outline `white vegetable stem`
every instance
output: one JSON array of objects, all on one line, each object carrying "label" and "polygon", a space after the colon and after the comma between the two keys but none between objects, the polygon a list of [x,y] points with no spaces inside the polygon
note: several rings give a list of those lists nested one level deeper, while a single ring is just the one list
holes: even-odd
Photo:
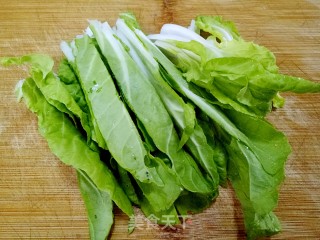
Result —
[{"label": "white vegetable stem", "polygon": [[208,41],[195,32],[187,28],[174,24],[164,24],[162,28],[161,29],[160,34],[153,34],[148,36],[149,40],[155,41],[159,40],[171,42],[172,41],[181,41],[183,42],[196,41],[200,43],[205,46],[208,50],[212,52],[215,57],[221,57],[220,49],[215,46],[213,42],[209,41]]}]

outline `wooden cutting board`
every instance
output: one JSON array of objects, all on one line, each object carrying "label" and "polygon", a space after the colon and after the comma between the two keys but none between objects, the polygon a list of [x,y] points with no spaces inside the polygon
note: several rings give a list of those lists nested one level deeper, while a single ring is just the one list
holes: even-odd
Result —
[{"label": "wooden cutting board", "polygon": [[[316,0],[238,1],[227,0],[223,1],[177,1],[166,0],[160,1],[135,1],[131,0],[119,1],[80,1],[0,0],[0,56],[18,56],[34,52],[50,54],[58,62],[62,56],[58,46],[61,40],[69,40],[80,34],[87,25],[87,19],[108,20],[112,25],[119,13],[129,10],[135,13],[145,33],[156,33],[164,23],[171,22],[186,25],[198,14],[221,15],[235,22],[243,37],[270,48],[275,54],[282,73],[320,81],[320,2]],[[88,226],[84,206],[79,193],[74,170],[62,164],[48,149],[46,142],[38,135],[36,117],[27,110],[24,104],[17,104],[13,91],[17,80],[25,77],[26,73],[21,69],[8,69],[0,68],[0,235],[0,239],[89,239]],[[287,178],[280,191],[279,205],[276,212],[282,222],[283,232],[270,239],[320,239],[320,158],[320,94],[301,95],[285,94],[287,101],[285,108],[272,113],[269,118],[277,128],[285,132],[293,148],[293,152],[288,159],[286,169]],[[110,239],[245,239],[241,209],[231,189],[221,189],[220,196],[214,205],[204,212],[193,217],[185,229],[172,230],[149,227],[141,217],[135,233],[127,235],[127,217],[115,208],[115,224]],[[138,217],[142,214],[137,210]]]}]

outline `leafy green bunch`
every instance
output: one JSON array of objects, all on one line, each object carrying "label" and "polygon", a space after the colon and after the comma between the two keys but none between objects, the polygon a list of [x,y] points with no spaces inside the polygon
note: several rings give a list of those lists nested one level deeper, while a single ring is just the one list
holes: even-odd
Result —
[{"label": "leafy green bunch", "polygon": [[274,128],[265,118],[273,107],[283,107],[284,99],[278,93],[288,91],[297,93],[320,92],[320,84],[299,78],[280,74],[274,56],[268,49],[242,39],[233,23],[224,20],[220,17],[200,16],[193,20],[188,28],[172,24],[165,24],[159,34],[145,36],[133,14],[123,13],[112,29],[107,22],[102,23],[96,20],[89,21],[89,26],[82,35],[69,42],[61,42],[61,48],[65,58],[61,61],[57,75],[53,70],[54,61],[48,56],[36,54],[19,57],[1,58],[2,65],[29,64],[31,75],[17,85],[16,94],[24,100],[28,108],[37,115],[40,134],[46,139],[51,150],[59,159],[77,170],[79,185],[88,213],[91,239],[106,239],[113,223],[113,202],[128,216],[134,215],[133,206],[140,207],[146,216],[151,215],[159,219],[164,215],[172,215],[176,225],[180,222],[179,216],[199,212],[210,206],[219,193],[219,186],[226,187],[229,179],[242,206],[248,239],[275,234],[282,228],[273,210],[277,205],[279,188],[284,179],[284,166],[291,149],[285,135]]}]

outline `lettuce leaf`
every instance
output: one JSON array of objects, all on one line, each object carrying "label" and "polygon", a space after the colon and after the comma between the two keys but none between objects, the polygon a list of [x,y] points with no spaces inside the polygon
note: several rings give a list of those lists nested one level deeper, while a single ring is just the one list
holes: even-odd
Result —
[{"label": "lettuce leaf", "polygon": [[116,203],[119,208],[129,216],[133,214],[133,210],[130,202],[126,195],[118,184],[112,173],[100,159],[99,153],[96,152],[89,148],[85,140],[81,134],[75,127],[70,119],[64,114],[48,103],[34,82],[31,78],[27,78],[22,86],[23,98],[28,108],[38,116],[39,133],[47,140],[50,149],[62,162],[86,173],[99,189],[108,193],[113,201]]},{"label": "lettuce leaf", "polygon": [[284,170],[285,161],[292,150],[284,134],[274,129],[273,126],[264,120],[236,112],[228,109],[227,115],[251,141],[251,148],[233,138],[232,139],[224,140],[224,144],[227,150],[229,158],[228,175],[231,182],[244,211],[245,223],[248,236],[254,239],[258,237],[273,234],[280,231],[281,227],[277,218],[271,211],[277,206],[279,188],[285,177]]},{"label": "lettuce leaf", "polygon": [[[180,222],[178,214],[174,205],[170,206],[168,209],[164,210],[155,210],[145,197],[143,197],[141,201],[141,209],[145,216],[155,224],[165,225],[169,223],[171,224],[172,225],[179,224]],[[168,221],[166,217],[169,217],[169,222]]]},{"label": "lettuce leaf", "polygon": [[195,127],[196,118],[194,110],[192,106],[184,101],[162,78],[159,71],[159,67],[158,63],[154,60],[152,54],[146,49],[135,35],[126,24],[125,22],[129,21],[130,23],[134,24],[132,18],[128,19],[128,15],[122,16],[125,20],[119,18],[116,23],[116,31],[117,35],[129,48],[128,52],[142,72],[146,75],[148,80],[154,87],[168,112],[175,122],[179,127],[182,132],[180,137],[179,150],[187,142]]},{"label": "lettuce leaf", "polygon": [[131,173],[136,178],[143,182],[153,182],[162,185],[162,181],[153,169],[148,168],[145,164],[145,158],[147,158],[147,153],[136,128],[126,108],[120,99],[111,77],[101,58],[99,53],[95,46],[94,42],[89,37],[85,36],[82,38],[78,38],[75,43],[77,51],[75,54],[75,60],[74,64],[83,90],[87,99],[87,103],[110,152],[119,165]]},{"label": "lettuce leaf", "polygon": [[167,111],[163,105],[156,91],[150,82],[146,78],[126,51],[122,44],[118,41],[108,23],[101,23],[97,21],[90,21],[90,27],[97,41],[102,54],[105,58],[125,98],[128,105],[137,117],[143,124],[148,133],[159,150],[167,154],[171,160],[173,167],[176,172],[180,182],[183,187],[193,192],[210,192],[211,188],[201,173],[201,172],[191,156],[181,148],[179,151],[179,139],[171,119]]},{"label": "lettuce leaf", "polygon": [[[229,179],[241,204],[248,240],[275,234],[281,230],[280,222],[273,212],[277,205],[279,189],[285,177],[284,168],[286,160],[291,151],[287,138],[264,118],[273,107],[282,107],[286,101],[279,93],[290,91],[295,93],[320,92],[320,84],[300,78],[280,74],[274,55],[266,48],[242,39],[234,24],[217,16],[198,16],[188,28],[173,24],[164,24],[159,34],[144,36],[133,14],[126,13],[121,15],[114,28],[95,20],[90,22],[84,33],[69,43],[61,42],[61,48],[67,59],[62,59],[57,76],[53,71],[53,60],[46,55],[34,54],[21,57],[0,58],[0,65],[28,65],[31,77],[19,82],[16,87],[17,96],[24,99],[28,108],[37,115],[40,133],[47,141],[50,149],[63,162],[74,167],[77,172],[80,190],[87,209],[91,239],[105,239],[113,224],[113,202],[129,216],[133,216],[132,204],[139,206],[148,218],[162,224],[179,224],[179,214],[197,213],[208,207],[218,195],[219,184],[224,187]],[[129,226],[129,232],[134,229]]]},{"label": "lettuce leaf", "polygon": [[140,205],[140,203],[134,187],[129,173],[124,169],[121,166],[117,165],[119,177],[118,180],[124,191],[130,200],[133,204]]},{"label": "lettuce leaf", "polygon": [[233,22],[222,19],[222,17],[218,16],[197,16],[195,20],[195,25],[201,30],[211,34],[211,36],[216,37],[214,38],[219,38],[220,41],[229,41],[233,39],[238,39],[240,36]]},{"label": "lettuce leaf", "polygon": [[78,169],[77,174],[80,191],[86,207],[88,215],[88,220],[90,232],[90,238],[93,240],[105,240],[109,233],[113,224],[113,204],[111,199],[108,193],[103,191],[100,191],[88,176],[82,171]]},{"label": "lettuce leaf", "polygon": [[[135,62],[137,62],[140,70],[144,72],[150,82],[155,88],[168,112],[173,119],[176,126],[182,131],[181,140],[183,143],[186,141],[185,145],[191,153],[199,165],[208,173],[211,178],[213,188],[216,192],[219,181],[219,178],[216,165],[213,159],[213,150],[208,143],[205,135],[202,129],[195,120],[195,112],[192,105],[184,102],[184,101],[169,85],[163,78],[160,72],[159,64],[153,58],[152,54],[142,43],[126,24],[126,19],[124,16],[124,20],[120,19],[116,22],[117,33],[121,40],[127,44],[130,49],[128,52]],[[128,23],[132,23],[132,18],[130,18]]]},{"label": "lettuce leaf", "polygon": [[6,65],[19,64],[27,64],[30,69],[30,74],[38,87],[41,91],[48,102],[62,112],[67,113],[76,123],[75,118],[80,120],[81,125],[87,134],[87,140],[93,149],[97,149],[94,143],[90,143],[91,139],[97,142],[100,147],[106,149],[105,143],[103,139],[96,137],[98,135],[92,131],[92,125],[89,114],[86,111],[86,103],[80,94],[82,89],[78,89],[75,83],[76,79],[75,80],[69,70],[62,62],[63,70],[61,72],[64,80],[71,84],[72,81],[71,87],[67,87],[53,72],[53,61],[50,57],[46,55],[33,54],[25,56],[11,58],[7,58],[2,62]]},{"label": "lettuce leaf", "polygon": [[276,130],[269,124],[262,119],[254,117],[231,110],[226,110],[227,114],[223,113],[220,109],[192,91],[191,85],[183,78],[181,73],[175,67],[151,41],[139,30],[135,30],[136,34],[140,37],[141,41],[150,48],[156,58],[163,67],[163,74],[167,75],[167,79],[174,88],[186,96],[205,113],[209,116],[220,129],[227,140],[224,144],[228,151],[231,166],[228,167],[228,174],[240,201],[245,215],[245,224],[248,236],[261,236],[266,233],[273,234],[280,230],[279,222],[271,211],[275,208],[278,197],[278,189],[284,177],[284,163],[290,151],[290,147],[284,135]]},{"label": "lettuce leaf", "polygon": [[[275,56],[266,48],[244,40],[240,37],[234,25],[230,22],[224,21],[221,17],[203,16],[196,17],[195,25],[201,30],[212,34],[206,39],[193,31],[179,26],[166,26],[165,24],[161,30],[161,34],[149,36],[155,43],[183,73],[187,80],[192,82],[210,92],[222,105],[225,109],[232,108],[239,112],[254,116],[263,117],[270,112],[272,107],[282,107],[284,103],[283,99],[279,98],[279,92],[284,92],[289,91],[297,93],[320,92],[320,84],[300,78],[279,74]],[[188,34],[193,36],[187,39]]]},{"label": "lettuce leaf", "polygon": [[180,184],[178,177],[173,170],[166,165],[161,159],[157,158],[151,158],[150,156],[150,161],[149,165],[155,168],[157,172],[161,178],[164,184],[163,186],[158,186],[154,184],[150,183],[151,184],[144,183],[137,181],[138,186],[139,186],[143,193],[143,196],[147,199],[149,203],[155,211],[164,211],[170,208],[178,197],[183,189]]},{"label": "lettuce leaf", "polygon": [[85,96],[80,84],[74,71],[74,66],[70,65],[70,64],[67,59],[64,58],[60,63],[59,65],[58,72],[58,76],[61,82],[79,106],[83,112],[87,114],[88,119],[89,131],[92,131],[88,133],[87,134],[89,139],[91,137],[92,140],[96,142],[103,148],[107,150],[106,144],[105,143],[98,128],[97,129],[96,123],[91,115],[90,109],[89,108],[87,104]]},{"label": "lettuce leaf", "polygon": [[175,206],[180,215],[185,216],[192,214],[200,213],[201,212],[207,208],[212,204],[214,199],[216,198],[218,193],[214,192],[209,194],[193,193],[192,192],[184,191],[175,202]]},{"label": "lettuce leaf", "polygon": [[136,119],[136,124],[143,138],[143,140],[147,150],[150,152],[153,152],[157,150],[157,149],[152,139],[146,130],[142,123],[139,119]]},{"label": "lettuce leaf", "polygon": [[217,168],[217,170],[219,177],[219,184],[224,187],[228,186],[227,185],[227,168],[228,158],[225,150],[223,146],[216,135],[215,131],[213,127],[214,124],[209,119],[203,120],[205,119],[199,119],[198,121],[200,126],[202,127],[203,131],[206,136],[207,141],[213,150],[213,158]]},{"label": "lettuce leaf", "polygon": [[77,103],[84,113],[90,114],[90,112],[83,91],[74,71],[73,70],[72,66],[69,64],[68,60],[64,58],[60,63],[59,65],[58,72],[58,76],[60,80],[64,85],[64,86]]},{"label": "lettuce leaf", "polygon": [[10,58],[2,59],[2,64],[6,66],[15,65],[28,65],[30,69],[29,71],[31,76],[37,85],[38,88],[42,91],[48,102],[56,107],[60,111],[68,114],[72,118],[74,118],[73,114],[78,117],[82,121],[84,126],[87,126],[87,119],[79,107],[63,86],[61,84],[52,71],[53,65],[54,64],[53,59],[46,55],[32,54],[34,55],[30,55],[19,57],[14,57]]}]

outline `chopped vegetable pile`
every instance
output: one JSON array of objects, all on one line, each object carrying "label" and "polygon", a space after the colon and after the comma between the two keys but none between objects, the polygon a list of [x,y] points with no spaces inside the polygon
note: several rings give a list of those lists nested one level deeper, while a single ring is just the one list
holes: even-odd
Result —
[{"label": "chopped vegetable pile", "polygon": [[[274,108],[283,107],[285,100],[279,93],[290,91],[296,93],[320,92],[320,84],[299,78],[280,74],[273,54],[266,48],[242,39],[233,23],[214,16],[198,16],[188,28],[173,24],[164,24],[160,33],[147,36],[142,32],[133,14],[123,13],[112,29],[107,22],[102,23],[96,20],[89,21],[89,27],[72,41],[60,43],[65,57],[60,63],[58,73],[53,72],[54,62],[50,56],[35,54],[19,57],[1,58],[1,64],[6,65],[28,64],[30,76],[17,84],[16,92],[19,98],[23,98],[28,108],[38,116],[39,132],[46,139],[51,150],[62,162],[76,168],[81,192],[88,214],[91,239],[105,239],[110,232],[113,221],[113,202],[128,216],[134,216],[133,206],[138,206],[147,217],[151,215],[158,219],[158,224],[165,224],[161,216],[172,216],[170,224],[179,224],[181,217],[200,212],[209,206],[219,196],[219,186],[226,187],[229,180],[241,204],[248,239],[275,234],[281,230],[280,222],[273,211],[277,205],[279,188],[284,179],[284,166],[291,149],[285,135],[277,130],[264,118]],[[135,228],[129,225],[130,232]]]}]

